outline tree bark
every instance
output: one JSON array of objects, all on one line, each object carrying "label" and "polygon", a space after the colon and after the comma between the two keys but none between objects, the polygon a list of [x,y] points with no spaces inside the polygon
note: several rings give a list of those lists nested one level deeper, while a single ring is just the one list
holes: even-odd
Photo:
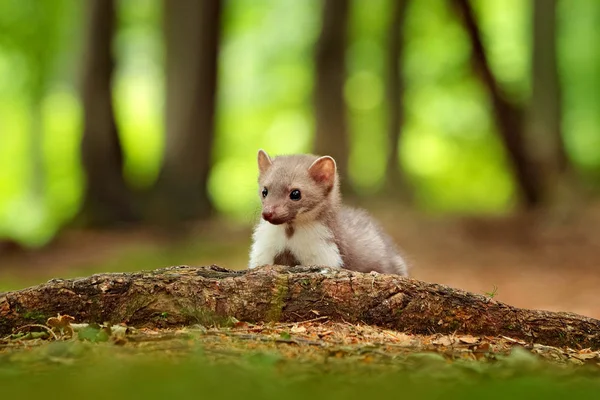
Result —
[{"label": "tree bark", "polygon": [[[348,175],[349,143],[344,96],[344,86],[346,78],[345,57],[347,41],[347,28],[349,9],[349,0],[324,0],[322,29],[316,48],[315,60],[316,74],[315,78],[314,101],[316,122],[314,151],[317,155],[331,155],[336,161],[341,180],[346,182]],[[342,184],[343,191],[348,191],[351,186]]]},{"label": "tree bark", "polygon": [[174,1],[164,0],[164,27],[166,46],[166,147],[162,170],[157,185],[158,193],[166,218],[174,222],[206,217],[211,213],[212,209],[207,190],[207,183],[212,163],[212,148],[214,133],[216,102],[218,54],[221,26],[221,12],[222,2],[218,0],[182,0]]},{"label": "tree bark", "polygon": [[535,172],[529,159],[524,138],[522,109],[507,100],[493,74],[489,64],[481,37],[480,29],[469,0],[453,0],[456,7],[462,17],[472,48],[472,64],[478,76],[489,92],[493,108],[494,118],[502,141],[513,168],[515,178],[521,193],[526,208],[534,208],[541,202],[540,188],[538,184]]},{"label": "tree bark", "polygon": [[86,225],[97,226],[113,225],[135,219],[130,197],[130,192],[125,182],[122,171],[123,163],[123,151],[121,147],[113,110],[111,88],[114,66],[111,47],[115,26],[115,0],[89,0],[89,27],[84,65],[83,99],[84,115],[84,129],[81,147],[83,168],[86,179],[86,186],[83,206],[80,216]]},{"label": "tree bark", "polygon": [[404,84],[402,76],[402,64],[404,43],[402,33],[404,24],[408,0],[394,0],[392,3],[392,15],[388,31],[388,82],[387,86],[388,126],[388,154],[386,166],[386,181],[387,191],[392,195],[400,195],[405,198],[408,197],[407,187],[400,169],[400,159],[398,154],[402,128],[404,112],[403,102]]},{"label": "tree bark", "polygon": [[45,284],[15,292],[0,293],[0,334],[7,334],[19,326],[34,323],[45,323],[47,318],[60,314],[73,316],[77,322],[96,322],[125,323],[135,327],[166,327],[198,323],[209,325],[221,323],[231,317],[250,322],[280,321],[295,322],[310,319],[316,315],[327,316],[334,320],[375,325],[414,334],[451,333],[494,336],[503,335],[536,343],[563,347],[600,349],[600,321],[575,314],[519,309],[482,296],[447,287],[392,275],[359,273],[342,269],[325,269],[318,267],[293,267],[271,266],[245,271],[231,271],[215,266],[200,268],[178,266],[149,272],[101,274],[85,278],[66,280],[52,280]]},{"label": "tree bark", "polygon": [[561,130],[561,93],[557,62],[556,25],[556,0],[535,0],[533,12],[533,44],[531,77],[532,81],[532,98],[526,115],[525,134],[531,159],[538,174],[543,200],[547,203],[552,203],[557,200],[557,189],[566,186],[573,177],[569,175],[569,167]]}]

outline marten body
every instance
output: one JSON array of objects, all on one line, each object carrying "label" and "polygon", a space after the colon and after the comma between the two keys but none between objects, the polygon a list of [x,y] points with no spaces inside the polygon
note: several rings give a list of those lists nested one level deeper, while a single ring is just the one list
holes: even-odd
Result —
[{"label": "marten body", "polygon": [[273,264],[293,266],[298,265],[310,265],[336,267],[365,272],[376,271],[382,273],[407,275],[406,264],[390,237],[386,235],[377,223],[365,211],[342,206],[335,161],[330,156],[298,155],[280,156],[272,159],[261,149],[258,154],[259,178],[259,193],[262,199],[262,218],[254,230],[249,268]]}]

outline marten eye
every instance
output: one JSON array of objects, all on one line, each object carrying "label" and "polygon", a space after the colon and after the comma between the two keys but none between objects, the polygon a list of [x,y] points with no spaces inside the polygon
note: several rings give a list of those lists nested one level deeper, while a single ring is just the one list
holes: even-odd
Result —
[{"label": "marten eye", "polygon": [[291,191],[290,195],[289,196],[291,200],[296,201],[300,200],[301,198],[301,194],[300,190],[294,189],[296,190]]},{"label": "marten eye", "polygon": [[268,190],[265,186],[265,188],[263,188],[262,193],[262,197],[265,198],[266,198],[268,194]]}]

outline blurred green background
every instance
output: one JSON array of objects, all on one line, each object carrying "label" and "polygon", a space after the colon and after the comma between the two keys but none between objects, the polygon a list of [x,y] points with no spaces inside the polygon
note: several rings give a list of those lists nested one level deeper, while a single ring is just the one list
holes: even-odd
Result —
[{"label": "blurred green background", "polygon": [[[258,217],[256,152],[260,147],[273,154],[304,152],[333,155],[339,163],[346,200],[370,208],[416,265],[410,276],[484,294],[498,289],[498,299],[520,307],[572,311],[600,318],[597,224],[585,213],[573,214],[597,203],[600,186],[600,6],[599,0],[127,0],[1,0],[0,5],[0,291],[17,289],[57,276],[69,277],[103,271],[131,271],[184,263],[245,267],[251,227]],[[547,398],[598,389],[597,374],[566,387],[553,375],[523,374],[520,367],[507,375],[501,362],[479,370],[466,364],[439,362],[439,373],[418,362],[399,375],[357,367],[355,374],[314,371],[308,378],[282,370],[267,357],[268,370],[260,370],[253,361],[239,369],[216,369],[201,358],[170,364],[154,358],[147,366],[122,359],[123,352],[106,353],[54,343],[34,351],[0,353],[0,386],[5,393],[53,394],[58,385],[79,393],[106,395],[104,387],[129,395],[133,388],[146,394],[198,392],[201,385],[218,394],[259,393],[266,396],[368,393],[417,393],[421,396],[475,398],[534,393]],[[238,386],[222,389],[222,375],[232,375]],[[444,224],[453,217],[468,222],[461,225]],[[177,235],[191,226],[191,236]],[[72,364],[77,357],[93,362]],[[168,234],[155,238],[155,228]],[[433,217],[413,220],[410,215]]]},{"label": "blurred green background", "polygon": [[[331,1],[327,8],[318,0],[236,0],[212,2],[141,0],[97,1],[58,0],[54,1],[6,0],[0,3],[0,236],[27,246],[42,246],[74,221],[86,227],[107,226],[126,220],[130,223],[146,222],[161,214],[160,224],[166,220],[199,219],[219,213],[248,224],[253,221],[258,202],[256,194],[256,149],[263,148],[272,154],[329,150],[314,144],[321,120],[315,117],[315,103],[329,120],[327,102],[343,101],[349,177],[345,184],[355,197],[388,196],[386,168],[391,153],[398,152],[396,168],[407,196],[394,194],[391,199],[409,199],[409,207],[434,213],[505,214],[520,207],[544,207],[548,192],[540,185],[537,201],[522,200],[521,189],[496,111],[493,89],[479,73],[482,64],[473,48],[473,41],[480,40],[501,101],[519,111],[524,147],[534,172],[540,164],[534,183],[567,175],[571,190],[593,195],[600,182],[600,66],[600,3],[594,0],[565,1],[475,0],[470,2],[437,0],[396,2],[392,0]],[[84,135],[106,135],[98,126],[112,115],[86,117],[105,106],[95,92],[110,87],[118,138],[116,150],[98,148],[94,160],[105,160],[107,170],[114,154],[122,152],[123,190],[132,213],[111,212],[118,202],[94,197],[93,180],[119,179],[108,173],[95,178],[83,167],[81,145]],[[206,190],[207,206],[199,193],[198,208],[178,217],[164,211],[177,209],[177,201],[160,191],[161,171],[171,156],[165,151],[170,136],[210,136],[208,152],[192,141],[182,147],[209,166],[208,176],[185,178],[179,184],[197,192]],[[559,109],[546,105],[545,81],[552,87],[552,64],[537,71],[542,78],[535,81],[535,15],[540,14],[540,25],[552,20],[554,11],[558,89],[554,93]],[[544,120],[556,119],[562,149],[538,161],[535,150],[556,140],[552,126],[541,135],[527,135],[540,112]],[[336,73],[331,58],[342,53],[341,96],[314,102],[319,93],[336,91],[334,79],[318,85],[318,74]],[[202,36],[210,38],[210,29],[217,33],[216,76],[201,66],[212,61]],[[390,152],[390,110],[399,107],[399,147]],[[109,43],[115,67],[104,79],[97,69],[102,63],[102,41]],[[215,103],[214,115],[200,111],[207,103],[193,103],[194,90]],[[474,39],[467,28],[464,7],[469,8],[479,31]],[[390,84],[402,85],[398,103],[390,103]],[[393,49],[390,33],[400,20],[398,45]],[[95,79],[89,101],[85,102],[82,88]],[[567,160],[552,171],[552,157],[559,159],[563,149]],[[321,52],[315,50],[328,34],[334,40]],[[553,43],[553,37],[543,36],[539,52],[548,54],[542,43]],[[168,185],[171,177],[185,175],[174,167],[175,173],[164,173]],[[390,56],[398,61],[398,71],[390,71]],[[338,15],[327,27],[325,14]],[[196,71],[184,70],[198,58]],[[211,79],[217,81],[213,97],[209,87]],[[113,17],[114,29],[104,29]],[[210,13],[213,23],[201,20]],[[336,40],[336,29],[346,33]]]}]

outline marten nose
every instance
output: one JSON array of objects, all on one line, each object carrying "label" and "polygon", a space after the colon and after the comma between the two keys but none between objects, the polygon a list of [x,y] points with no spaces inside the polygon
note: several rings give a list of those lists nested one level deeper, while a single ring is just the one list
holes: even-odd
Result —
[{"label": "marten nose", "polygon": [[270,221],[272,218],[274,214],[272,210],[271,212],[270,210],[268,211],[263,211],[262,216],[266,221]]}]

